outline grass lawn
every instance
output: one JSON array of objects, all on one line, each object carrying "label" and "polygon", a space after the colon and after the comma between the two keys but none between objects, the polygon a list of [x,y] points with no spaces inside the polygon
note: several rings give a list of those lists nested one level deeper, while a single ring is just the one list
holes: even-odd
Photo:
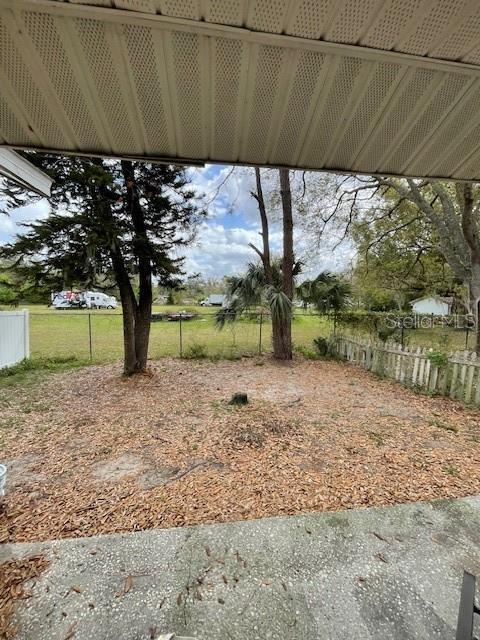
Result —
[{"label": "grass lawn", "polygon": [[[0,541],[18,542],[263,517],[478,494],[480,483],[480,414],[445,398],[429,398],[344,363],[298,359],[291,364],[277,363],[266,357],[230,362],[193,361],[165,358],[153,364],[152,375],[123,379],[120,364],[97,365],[33,378],[0,377],[0,431],[2,459],[8,466],[7,488],[0,525]],[[250,403],[242,408],[229,405],[229,398],[237,391],[247,392]]]},{"label": "grass lawn", "polygon": [[[255,320],[243,319],[237,323],[228,325],[221,331],[216,328],[213,316],[217,309],[213,307],[197,307],[198,318],[182,322],[182,337],[179,322],[154,322],[151,327],[150,358],[155,359],[165,356],[178,356],[180,352],[180,337],[182,342],[183,354],[188,356],[192,349],[202,348],[207,356],[234,358],[244,355],[257,355],[260,348],[260,323]],[[89,311],[70,312],[30,306],[30,341],[32,357],[52,357],[73,355],[81,359],[88,359],[90,354],[89,339]],[[90,312],[93,362],[115,361],[123,356],[121,311],[117,310],[107,312],[98,310]],[[299,314],[293,324],[293,339],[298,346],[312,348],[312,340],[320,335],[329,335],[331,322],[322,317]],[[269,319],[264,319],[262,326],[261,346],[262,352],[269,351],[271,342],[271,329]],[[155,306],[154,311],[173,312],[186,309],[180,306]]]},{"label": "grass lawn", "polygon": [[[115,361],[122,357],[123,350],[121,310],[61,311],[39,305],[30,305],[30,343],[32,358],[52,358],[73,356],[82,360],[90,360],[89,317],[92,337],[92,362],[98,363]],[[258,321],[245,318],[235,324],[227,325],[221,332],[216,328],[213,316],[218,308],[210,307],[162,306],[156,304],[154,312],[172,312],[190,309],[199,315],[196,319],[182,322],[182,335],[180,335],[180,323],[164,321],[152,323],[149,358],[156,359],[165,356],[179,356],[181,342],[183,355],[187,356],[197,354],[234,359],[246,355],[258,355],[260,348],[263,354],[271,351],[271,328],[268,318],[263,319],[260,345],[260,326]],[[436,327],[432,329],[418,329],[405,331],[406,344],[411,347],[421,346],[446,352],[466,349],[465,331],[451,328]],[[313,340],[319,336],[326,337],[334,330],[330,319],[297,310],[292,327],[293,338],[296,349],[306,354],[313,353]],[[470,347],[474,345],[474,336],[470,333],[469,340]],[[339,329],[345,333],[352,333],[352,328]]]}]

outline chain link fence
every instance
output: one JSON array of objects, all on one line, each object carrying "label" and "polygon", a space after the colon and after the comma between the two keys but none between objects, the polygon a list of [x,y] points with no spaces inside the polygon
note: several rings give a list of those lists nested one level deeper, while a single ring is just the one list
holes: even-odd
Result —
[{"label": "chain link fence", "polygon": [[[175,313],[155,313],[152,321],[149,354],[151,360],[167,356],[190,358],[234,358],[267,354],[271,352],[271,320],[268,314],[260,313],[245,314],[235,322],[227,322],[222,330],[215,324],[215,314]],[[447,352],[462,349],[473,349],[475,342],[474,330],[470,321],[461,321],[458,317],[442,324],[437,318],[412,321],[410,316],[397,316],[390,314],[318,314],[296,310],[292,323],[292,336],[295,349],[307,355],[315,355],[314,340],[319,337],[325,338],[337,331],[345,335],[382,339],[382,331],[387,339],[394,339],[405,346],[418,346],[436,349]],[[82,360],[96,362],[106,362],[121,359],[123,355],[123,331],[121,314],[101,312],[31,312],[30,317],[30,333],[31,353],[33,357],[75,357]]]}]

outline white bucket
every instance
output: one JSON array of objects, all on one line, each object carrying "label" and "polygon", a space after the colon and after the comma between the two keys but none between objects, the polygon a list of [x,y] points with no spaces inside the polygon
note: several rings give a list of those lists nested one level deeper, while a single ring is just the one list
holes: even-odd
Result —
[{"label": "white bucket", "polygon": [[4,494],[5,485],[7,472],[7,467],[4,465],[0,464],[0,496],[3,496]]}]

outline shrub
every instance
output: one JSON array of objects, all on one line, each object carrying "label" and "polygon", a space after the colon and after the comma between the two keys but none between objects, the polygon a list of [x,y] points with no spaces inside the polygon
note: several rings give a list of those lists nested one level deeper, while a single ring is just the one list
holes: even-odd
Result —
[{"label": "shrub", "polygon": [[198,343],[194,343],[188,347],[183,353],[182,357],[186,359],[203,359],[207,358],[207,348],[205,344]]},{"label": "shrub", "polygon": [[448,358],[447,354],[437,350],[430,350],[426,355],[427,358],[431,363],[440,368],[445,367],[448,363]]},{"label": "shrub", "polygon": [[380,324],[377,329],[377,335],[381,342],[386,342],[388,339],[397,337],[398,331],[396,327],[389,327],[384,324]]},{"label": "shrub", "polygon": [[317,351],[310,347],[309,347],[302,345],[294,345],[294,348],[295,352],[301,355],[305,358],[309,360],[315,360],[319,358]]},{"label": "shrub", "polygon": [[324,357],[328,355],[329,351],[329,346],[328,342],[325,338],[321,337],[317,337],[319,338],[314,339],[313,343],[317,352],[319,356]]}]

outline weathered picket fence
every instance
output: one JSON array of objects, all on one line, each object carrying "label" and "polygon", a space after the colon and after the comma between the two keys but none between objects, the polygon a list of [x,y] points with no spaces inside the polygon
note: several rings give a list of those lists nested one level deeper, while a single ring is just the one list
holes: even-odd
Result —
[{"label": "weathered picket fence", "polygon": [[460,351],[449,354],[444,360],[438,352],[426,348],[406,349],[395,343],[370,343],[349,337],[335,335],[330,338],[330,348],[332,355],[356,364],[379,375],[392,378],[403,384],[428,393],[449,396],[469,404],[480,405],[480,360],[474,352]]}]

